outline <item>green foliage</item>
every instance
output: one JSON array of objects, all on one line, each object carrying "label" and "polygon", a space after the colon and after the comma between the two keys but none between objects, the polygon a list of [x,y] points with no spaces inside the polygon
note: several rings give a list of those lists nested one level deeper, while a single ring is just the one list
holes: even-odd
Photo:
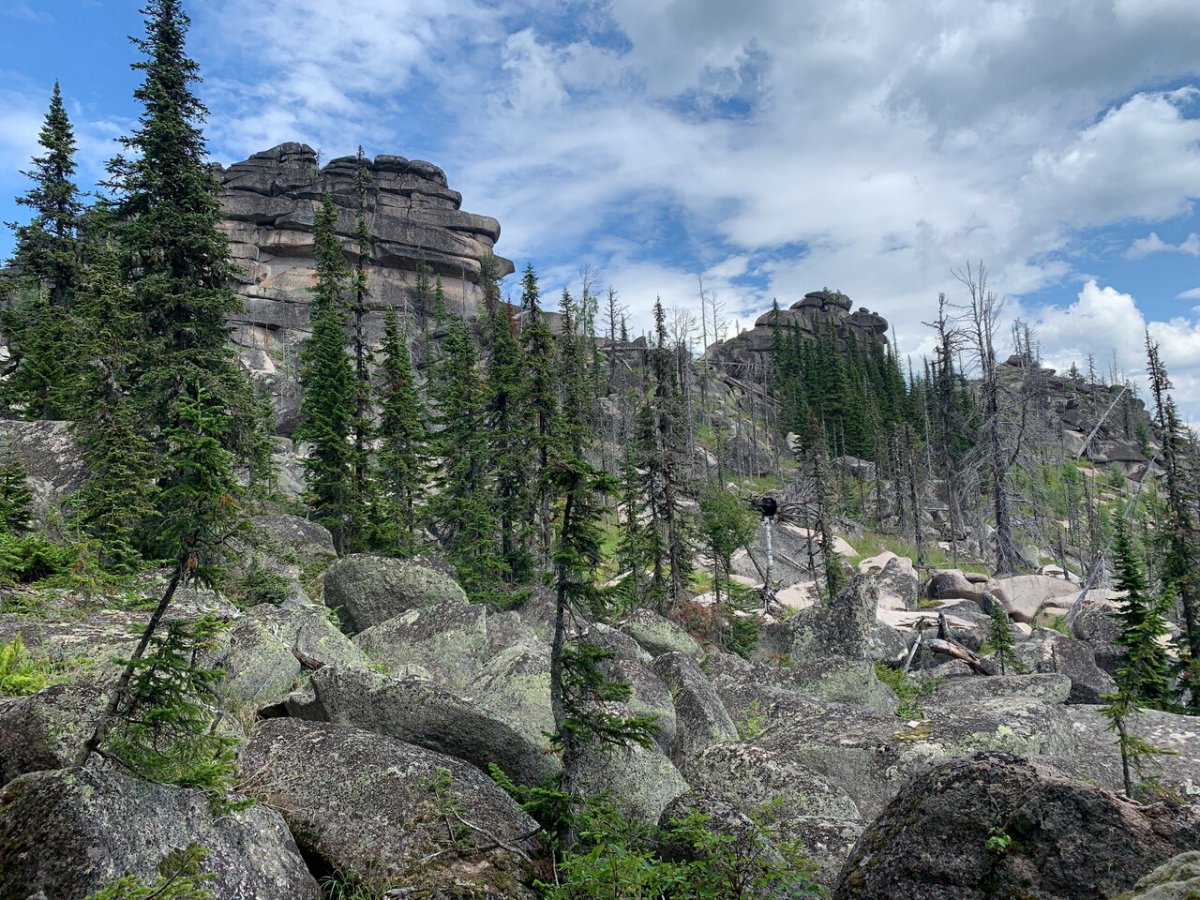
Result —
[{"label": "green foliage", "polygon": [[769,723],[769,719],[761,709],[757,700],[751,702],[745,711],[744,716],[736,724],[739,736],[744,741],[752,740],[762,734],[766,729]]},{"label": "green foliage", "polygon": [[985,842],[985,849],[990,853],[997,856],[1002,856],[1008,853],[1013,843],[1013,838],[1001,828],[994,827],[989,830],[989,835]]},{"label": "green foliage", "polygon": [[1002,676],[1010,669],[1015,673],[1021,673],[1024,667],[1015,649],[1016,641],[1009,616],[1001,603],[993,600],[991,607],[991,621],[989,631],[990,643],[993,649],[993,658],[999,663]]},{"label": "green foliage", "polygon": [[494,763],[489,763],[488,770],[492,780],[514,799],[522,809],[537,821],[547,835],[562,834],[573,820],[571,794],[562,789],[563,773],[556,773],[534,786],[521,785],[515,782]]},{"label": "green foliage", "polygon": [[291,595],[293,582],[278,573],[262,567],[255,565],[249,568],[241,578],[239,587],[245,605],[250,606],[267,603],[278,606],[285,602]]},{"label": "green foliage", "polygon": [[20,459],[11,448],[6,448],[0,459],[0,532],[12,534],[26,531],[30,525],[33,494],[28,484],[24,467]]},{"label": "green foliage", "polygon": [[346,348],[346,282],[349,276],[342,248],[336,234],[337,210],[331,194],[326,194],[317,212],[314,227],[314,253],[316,260],[316,274],[310,317],[311,334],[301,347],[300,376],[302,420],[297,430],[297,439],[310,443],[311,449],[304,461],[308,503],[314,519],[329,529],[339,552],[344,550],[350,537],[351,501],[351,455],[350,433],[355,414],[355,376]]},{"label": "green foliage", "polygon": [[209,586],[217,584],[221,567],[226,560],[230,540],[247,525],[237,501],[238,489],[232,465],[232,454],[221,445],[220,438],[227,413],[206,390],[198,386],[191,392],[178,396],[173,417],[177,423],[166,430],[167,446],[159,505],[164,519],[158,535],[162,556],[172,559],[189,581]]},{"label": "green foliage", "polygon": [[216,878],[214,874],[203,871],[202,866],[209,853],[206,848],[194,844],[184,849],[171,851],[160,863],[158,876],[153,883],[147,884],[135,876],[125,876],[110,883],[103,889],[88,895],[87,900],[171,900],[214,900],[215,894],[203,884]]},{"label": "green foliage", "polygon": [[771,808],[760,812],[731,834],[714,829],[705,815],[695,812],[658,828],[632,823],[601,797],[591,801],[577,822],[578,843],[560,860],[557,885],[538,884],[549,900],[668,897],[683,900],[711,900],[754,897],[813,898],[828,896],[813,879],[814,865],[804,857],[799,843],[782,839]]},{"label": "green foliage", "polygon": [[1118,528],[1113,551],[1116,589],[1126,594],[1117,601],[1117,610],[1113,617],[1119,622],[1120,632],[1113,642],[1124,649],[1124,654],[1115,676],[1119,691],[1136,700],[1139,705],[1159,709],[1174,709],[1172,693],[1173,665],[1162,639],[1170,634],[1167,617],[1174,604],[1174,597],[1169,589],[1156,597],[1151,595],[1140,553],[1127,527],[1122,524]]},{"label": "green foliage", "polygon": [[170,621],[150,638],[148,653],[136,660],[118,660],[133,669],[133,677],[104,748],[106,753],[121,760],[132,772],[153,781],[221,792],[233,782],[235,740],[221,734],[213,689],[224,673],[219,669],[205,668],[203,661],[217,645],[217,638],[227,625],[208,613],[193,621]]},{"label": "green foliage", "polygon": [[429,473],[431,452],[423,405],[419,397],[406,335],[401,329],[394,310],[389,308],[385,313],[379,393],[380,419],[378,430],[380,446],[378,467],[384,494],[384,514],[375,529],[382,531],[381,540],[391,544],[402,554],[416,552],[418,548],[419,499],[423,496]]},{"label": "green foliage", "polygon": [[729,594],[731,558],[737,550],[753,540],[759,518],[740,497],[716,483],[708,483],[701,491],[699,503],[699,528],[705,544],[713,559],[717,577],[714,584],[719,600],[722,585]]},{"label": "green foliage", "polygon": [[940,683],[940,679],[931,679],[921,682],[916,682],[905,673],[884,663],[876,661],[874,665],[877,678],[891,689],[901,701],[896,713],[898,717],[907,720],[920,720],[926,718],[919,702],[932,694]]},{"label": "green foliage", "polygon": [[26,649],[19,633],[12,640],[6,643],[0,643],[0,696],[19,696],[38,692],[51,683],[53,669],[46,660],[34,660]]},{"label": "green foliage", "polygon": [[32,534],[19,536],[0,531],[0,584],[31,584],[69,571],[77,559],[72,549],[51,542],[41,536]]}]

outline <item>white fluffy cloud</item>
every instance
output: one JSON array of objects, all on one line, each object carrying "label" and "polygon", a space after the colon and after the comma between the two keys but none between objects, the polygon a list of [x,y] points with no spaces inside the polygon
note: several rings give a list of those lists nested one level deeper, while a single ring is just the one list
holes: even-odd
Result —
[{"label": "white fluffy cloud", "polygon": [[1127,258],[1134,259],[1140,259],[1155,253],[1181,253],[1192,256],[1200,256],[1200,234],[1193,232],[1178,244],[1172,244],[1161,239],[1156,232],[1152,232],[1144,238],[1134,240],[1126,253]]},{"label": "white fluffy cloud", "polygon": [[[917,5],[868,0],[846,5],[792,0],[371,0],[350,4],[216,0],[196,9],[198,29],[218,66],[214,107],[218,148],[227,160],[284,139],[307,140],[333,156],[364,142],[370,151],[429,156],[446,168],[470,209],[497,216],[505,226],[501,252],[538,263],[548,286],[569,285],[579,265],[589,262],[642,318],[658,293],[677,306],[694,296],[697,271],[711,277],[733,309],[750,314],[819,286],[837,287],[891,319],[903,351],[920,351],[928,344],[927,320],[940,291],[957,292],[952,270],[973,258],[987,261],[997,290],[1019,296],[1060,283],[1092,258],[1081,234],[1132,222],[1156,223],[1188,213],[1200,190],[1200,94],[1195,87],[1159,88],[1196,80],[1200,4],[1179,0],[983,0]],[[1125,341],[1138,306],[1087,286],[1066,311],[1044,311],[1049,329],[1087,320],[1100,357],[1106,342]],[[1153,233],[1128,247],[1130,259],[1168,250],[1192,253],[1194,236],[1173,247]],[[1162,342],[1184,356],[1190,322],[1166,322]],[[1082,340],[1068,329],[1055,340]]]}]

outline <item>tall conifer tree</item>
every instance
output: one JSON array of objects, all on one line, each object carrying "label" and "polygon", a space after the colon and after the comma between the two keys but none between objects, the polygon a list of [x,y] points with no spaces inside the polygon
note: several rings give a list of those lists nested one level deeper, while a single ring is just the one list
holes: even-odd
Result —
[{"label": "tall conifer tree", "polygon": [[387,521],[378,528],[382,536],[404,554],[416,553],[419,544],[418,499],[424,494],[429,472],[429,440],[425,422],[425,411],[418,393],[406,336],[402,331],[394,309],[388,308],[384,321],[384,338],[381,350],[379,397],[380,417],[378,432],[380,441],[379,460],[380,479],[385,496],[384,509]]},{"label": "tall conifer tree", "polygon": [[220,224],[219,183],[209,163],[201,127],[208,112],[193,90],[200,79],[197,64],[186,55],[185,38],[190,21],[179,0],[149,0],[144,9],[146,37],[133,40],[145,57],[132,65],[144,78],[134,97],[143,105],[137,129],[121,141],[131,153],[110,162],[111,185],[118,195],[115,210],[122,267],[142,328],[140,374],[133,388],[145,423],[163,454],[168,431],[176,427],[183,401],[201,385],[212,401],[226,410],[216,439],[241,462],[263,451],[264,443],[254,437],[261,429],[261,409],[229,343],[226,317],[240,309],[240,300],[231,288],[233,270]]},{"label": "tall conifer tree", "polygon": [[296,434],[298,439],[309,442],[312,448],[305,462],[308,500],[314,519],[329,528],[339,552],[345,550],[349,539],[353,498],[352,477],[353,446],[350,441],[355,414],[356,382],[350,359],[346,352],[346,284],[348,275],[344,254],[336,233],[337,210],[331,195],[326,194],[316,216],[314,228],[314,250],[317,280],[314,286],[310,317],[311,335],[302,347],[300,376],[302,420]]}]

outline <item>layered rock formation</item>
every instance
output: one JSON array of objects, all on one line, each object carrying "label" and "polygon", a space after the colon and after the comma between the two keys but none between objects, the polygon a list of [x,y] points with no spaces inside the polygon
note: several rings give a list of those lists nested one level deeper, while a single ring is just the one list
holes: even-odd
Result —
[{"label": "layered rock formation", "polygon": [[786,309],[767,311],[756,320],[753,328],[711,348],[708,352],[715,360],[727,363],[754,363],[764,361],[773,348],[776,325],[785,329],[795,328],[803,335],[812,338],[831,331],[842,345],[848,340],[855,340],[865,345],[873,343],[885,344],[887,340],[888,323],[883,317],[863,307],[854,312],[850,297],[840,292],[824,289],[810,292]]},{"label": "layered rock formation", "polygon": [[[293,372],[299,345],[307,335],[310,289],[314,281],[313,230],[316,209],[325,193],[332,195],[339,209],[337,230],[352,257],[357,250],[355,177],[359,163],[354,157],[337,158],[320,167],[316,152],[305,144],[285,143],[222,170],[224,229],[228,236],[231,256],[242,272],[237,288],[245,309],[231,320],[234,338],[249,369],[271,386],[285,434],[294,417],[295,395]],[[366,192],[366,213],[372,240],[367,261],[368,293],[366,325],[369,338],[375,342],[382,334],[383,310],[389,307],[406,308],[422,315],[417,296],[418,266],[423,263],[442,279],[447,305],[470,316],[483,298],[477,282],[482,259],[491,254],[501,232],[494,218],[461,211],[461,195],[448,187],[445,172],[431,163],[383,154],[365,162],[371,179]],[[498,258],[500,277],[515,270],[508,259]]]}]

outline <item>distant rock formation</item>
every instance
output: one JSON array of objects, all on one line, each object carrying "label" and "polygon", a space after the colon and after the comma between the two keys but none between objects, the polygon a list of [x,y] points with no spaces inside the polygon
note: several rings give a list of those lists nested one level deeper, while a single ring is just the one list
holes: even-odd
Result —
[{"label": "distant rock formation", "polygon": [[716,361],[736,364],[762,361],[773,348],[775,324],[785,329],[795,328],[803,335],[813,338],[830,329],[842,345],[848,340],[856,340],[864,345],[874,343],[887,344],[888,323],[883,317],[863,307],[852,312],[851,298],[839,291],[823,290],[810,292],[786,309],[767,311],[756,320],[753,328],[711,348],[708,353]]},{"label": "distant rock formation", "polygon": [[[271,387],[285,434],[295,411],[294,366],[299,345],[307,335],[310,289],[314,282],[313,229],[316,209],[325,193],[331,193],[339,209],[337,231],[353,255],[357,207],[354,181],[358,163],[354,157],[340,157],[320,167],[315,150],[304,144],[286,142],[219,171],[224,190],[221,202],[232,258],[243,272],[236,289],[243,299],[243,312],[231,318],[234,339],[248,368]],[[497,219],[461,211],[461,195],[448,187],[445,172],[431,163],[383,154],[365,162],[372,178],[366,195],[366,211],[372,242],[368,261],[368,339],[376,342],[382,334],[383,309],[405,307],[420,315],[414,304],[418,265],[424,261],[443,281],[447,305],[471,316],[483,298],[477,283],[481,260],[492,252],[501,230]],[[515,270],[510,260],[498,258],[502,278]]]}]

